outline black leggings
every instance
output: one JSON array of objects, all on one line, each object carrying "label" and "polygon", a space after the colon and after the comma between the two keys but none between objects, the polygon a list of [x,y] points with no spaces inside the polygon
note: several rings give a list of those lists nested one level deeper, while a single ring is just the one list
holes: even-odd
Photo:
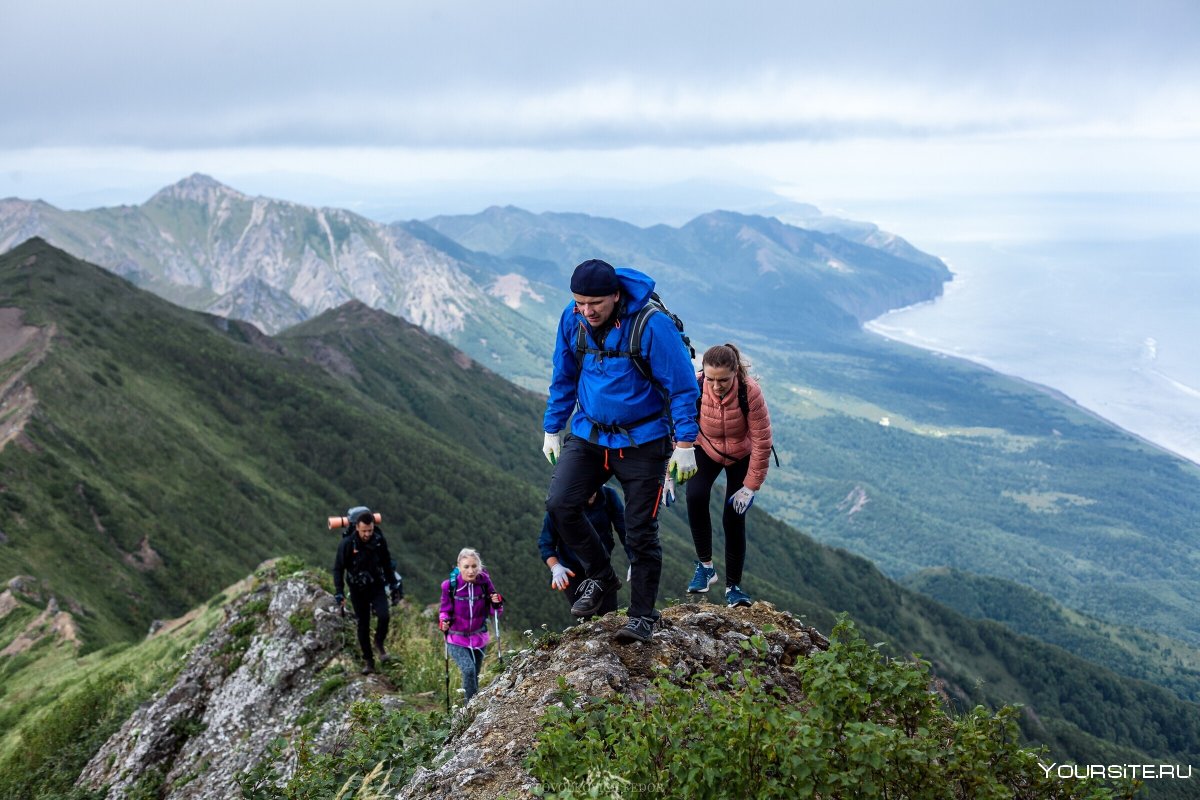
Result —
[{"label": "black leggings", "polygon": [[738,585],[741,581],[746,549],[746,532],[744,515],[736,513],[728,501],[730,497],[742,487],[749,468],[750,456],[726,466],[711,459],[698,444],[695,449],[698,473],[685,484],[688,516],[697,559],[703,562],[712,560],[712,524],[710,512],[710,493],[716,479],[723,469],[726,474],[725,500],[722,521],[726,541],[725,556],[726,586]]}]

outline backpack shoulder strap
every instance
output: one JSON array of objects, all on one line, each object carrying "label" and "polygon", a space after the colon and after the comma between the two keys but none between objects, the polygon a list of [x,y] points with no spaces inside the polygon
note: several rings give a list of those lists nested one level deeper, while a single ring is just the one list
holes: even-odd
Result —
[{"label": "backpack shoulder strap", "polygon": [[449,619],[453,621],[459,571],[456,566],[450,573],[447,581],[451,599]]},{"label": "backpack shoulder strap", "polygon": [[612,350],[595,347],[590,343],[586,329],[582,322],[578,325],[575,341],[574,350],[577,360],[581,361],[584,355],[590,353],[604,358],[624,356],[628,355],[626,351],[622,350]]},{"label": "backpack shoulder strap", "polygon": [[[739,406],[749,426],[749,409],[748,392],[745,381],[739,380],[738,399]],[[780,467],[780,461],[774,444],[772,442],[771,449],[771,453],[774,458],[776,466]]]},{"label": "backpack shoulder strap", "polygon": [[[642,340],[649,318],[660,311],[659,306],[652,302],[647,302],[636,314],[631,325],[630,335],[627,344],[627,353],[642,375],[653,382],[657,383],[653,375],[648,361],[645,357],[642,348]],[[651,293],[651,300],[657,300],[657,294]]]}]

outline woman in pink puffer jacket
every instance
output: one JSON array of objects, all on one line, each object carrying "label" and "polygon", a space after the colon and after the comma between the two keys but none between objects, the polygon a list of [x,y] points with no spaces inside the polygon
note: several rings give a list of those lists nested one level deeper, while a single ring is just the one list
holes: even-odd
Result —
[{"label": "woman in pink puffer jacket", "polygon": [[748,367],[736,346],[728,343],[709,348],[702,357],[702,372],[696,375],[701,387],[698,418],[700,434],[696,442],[698,473],[685,484],[688,516],[697,557],[695,574],[687,590],[691,593],[705,593],[718,579],[712,560],[712,525],[709,508],[710,491],[722,469],[726,475],[725,507],[722,520],[726,541],[726,601],[729,606],[749,606],[752,599],[740,588],[746,548],[745,514],[766,477],[772,445],[771,425],[767,405],[758,384],[748,375]]}]

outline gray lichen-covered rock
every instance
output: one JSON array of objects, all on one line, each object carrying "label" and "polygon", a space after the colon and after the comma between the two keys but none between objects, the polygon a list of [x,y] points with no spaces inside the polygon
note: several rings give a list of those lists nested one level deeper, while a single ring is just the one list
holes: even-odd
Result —
[{"label": "gray lichen-covered rock", "polygon": [[421,798],[530,798],[537,782],[523,769],[545,708],[561,703],[560,675],[570,689],[584,696],[643,695],[661,666],[683,676],[701,673],[726,674],[739,669],[743,653],[740,644],[753,636],[761,635],[767,644],[766,664],[758,668],[763,677],[798,698],[800,682],[791,667],[798,659],[829,646],[822,634],[766,603],[733,609],[706,604],[679,605],[665,610],[651,643],[617,644],[610,637],[627,619],[615,614],[568,630],[562,637],[552,636],[518,655],[506,670],[472,699],[459,722],[460,731],[451,737],[432,768],[420,769],[398,797],[402,800]]},{"label": "gray lichen-covered rock", "polygon": [[[275,581],[268,577],[227,607],[225,621],[194,650],[173,683],[151,702],[136,711],[93,757],[76,782],[81,788],[106,790],[106,797],[115,800],[128,796],[135,787],[157,783],[164,799],[240,797],[237,777],[263,759],[274,739],[293,734],[309,700],[340,667],[344,621],[337,613],[331,596],[311,581],[297,577]],[[312,745],[318,750],[330,748],[347,727],[346,712],[354,700],[365,697],[369,683],[350,681],[325,699],[329,712]]]}]

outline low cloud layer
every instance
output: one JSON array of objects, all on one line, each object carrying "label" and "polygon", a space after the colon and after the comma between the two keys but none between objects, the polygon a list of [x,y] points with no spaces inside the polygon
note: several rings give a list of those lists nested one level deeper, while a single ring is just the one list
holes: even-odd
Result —
[{"label": "low cloud layer", "polygon": [[738,143],[1030,133],[1065,130],[1100,136],[1139,125],[1155,136],[1196,136],[1200,128],[1200,8],[1191,2],[1103,3],[987,3],[825,4],[765,3],[737,9],[718,3],[633,4],[350,2],[334,10],[296,2],[187,2],[168,4],[123,0],[98,5],[50,1],[11,5],[4,13],[16,77],[0,89],[6,113],[0,120],[0,147],[123,147],[170,148],[310,146],[611,148],[641,145],[699,146]]}]

